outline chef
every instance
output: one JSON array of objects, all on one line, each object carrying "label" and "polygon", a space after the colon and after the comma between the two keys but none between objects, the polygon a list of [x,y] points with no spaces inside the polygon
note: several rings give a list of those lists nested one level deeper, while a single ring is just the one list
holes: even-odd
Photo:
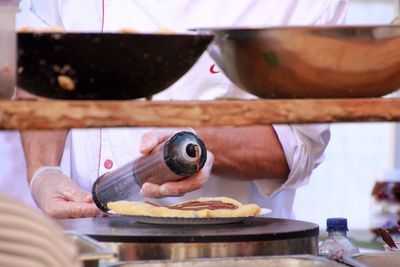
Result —
[{"label": "chef", "polygon": [[[321,162],[330,137],[329,125],[260,125],[256,126],[191,129],[204,141],[210,153],[207,163],[199,174],[178,182],[171,182],[160,185],[148,183],[139,188],[134,200],[151,199],[159,204],[169,204],[205,196],[224,196],[233,198],[245,203],[254,203],[272,210],[271,217],[294,218],[292,209],[296,188],[306,184],[312,172]],[[262,27],[284,25],[343,24],[348,0],[127,0],[23,0],[21,5],[20,26],[42,27],[61,26],[68,31],[91,32],[115,32],[122,28],[131,28],[140,32],[155,32],[162,28],[168,28],[176,32],[183,32],[187,29],[201,27]],[[23,140],[28,166],[28,177],[33,198],[43,211],[53,217],[78,217],[93,216],[99,213],[92,201],[89,191],[96,178],[150,151],[160,142],[181,129],[122,128],[118,129],[73,129],[68,132],[23,132]],[[177,82],[166,90],[154,96],[153,100],[210,100],[223,97],[247,99],[255,98],[230,82],[218,68],[208,54],[204,53],[192,69]]]}]

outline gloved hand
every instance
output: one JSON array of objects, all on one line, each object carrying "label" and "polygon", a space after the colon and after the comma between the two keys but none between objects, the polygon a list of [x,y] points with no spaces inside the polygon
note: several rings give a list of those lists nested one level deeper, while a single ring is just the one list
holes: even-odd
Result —
[{"label": "gloved hand", "polygon": [[[199,189],[208,179],[210,175],[214,159],[213,154],[209,151],[207,151],[207,159],[202,169],[197,174],[178,181],[166,182],[160,185],[148,182],[144,183],[140,192],[143,195],[149,197],[160,198],[170,196],[177,196],[184,195],[185,193]],[[153,130],[144,134],[141,139],[140,152],[145,155],[151,153],[151,151],[161,143],[167,140],[179,131],[187,131],[195,133],[193,129],[188,128],[183,129],[165,130],[166,129],[158,130]]]},{"label": "gloved hand", "polygon": [[83,190],[72,180],[66,176],[59,170],[55,167],[50,167],[46,169],[46,167],[35,172],[31,181],[30,186],[32,195],[38,206],[46,214],[52,217],[59,218],[69,218],[92,217],[102,213],[101,212],[92,201],[92,196],[90,193]]}]

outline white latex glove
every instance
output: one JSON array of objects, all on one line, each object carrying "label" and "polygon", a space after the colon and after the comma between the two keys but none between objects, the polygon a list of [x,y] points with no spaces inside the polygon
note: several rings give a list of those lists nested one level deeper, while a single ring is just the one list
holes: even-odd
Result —
[{"label": "white latex glove", "polygon": [[61,173],[61,171],[57,171],[57,167],[44,167],[35,172],[31,181],[30,186],[32,195],[38,206],[46,214],[52,217],[59,218],[69,218],[92,217],[102,213],[93,202],[91,194],[81,189],[73,180]]},{"label": "white latex glove", "polygon": [[[160,185],[148,182],[144,183],[140,192],[143,195],[149,197],[160,198],[170,196],[180,196],[184,194],[201,188],[203,184],[207,181],[210,175],[214,159],[213,154],[209,151],[207,151],[207,159],[202,169],[197,174],[178,181],[166,182]],[[141,139],[140,152],[145,155],[151,153],[151,151],[161,143],[167,140],[177,133],[177,132],[184,131],[195,133],[194,129],[187,128],[182,129],[163,130],[154,130],[144,133]]]}]

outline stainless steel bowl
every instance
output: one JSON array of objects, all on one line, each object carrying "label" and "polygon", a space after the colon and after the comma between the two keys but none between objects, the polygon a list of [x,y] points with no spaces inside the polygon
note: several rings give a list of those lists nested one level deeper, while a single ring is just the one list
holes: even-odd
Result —
[{"label": "stainless steel bowl", "polygon": [[74,231],[65,231],[65,235],[74,243],[78,250],[78,259],[82,262],[84,267],[96,267],[100,265],[100,261],[111,260],[115,260],[117,256],[116,254],[95,240],[89,237]]},{"label": "stainless steel bowl", "polygon": [[228,258],[206,259],[179,261],[147,261],[123,262],[112,266],[116,267],[217,267],[254,267],[258,266],[279,267],[283,266],[290,267],[344,267],[345,265],[320,257],[309,255],[300,255],[298,256],[285,256],[263,257],[244,257]]},{"label": "stainless steel bowl", "polygon": [[372,252],[370,253],[366,253],[354,255],[343,259],[343,263],[344,263],[350,266],[357,267],[396,267],[400,266],[400,252]]},{"label": "stainless steel bowl", "polygon": [[209,52],[230,80],[243,89],[262,98],[334,98],[357,97],[379,97],[394,91],[400,87],[400,25],[389,25],[385,26],[318,26],[296,27],[283,27],[252,29],[200,29],[199,32],[213,34],[215,38],[209,48]]}]

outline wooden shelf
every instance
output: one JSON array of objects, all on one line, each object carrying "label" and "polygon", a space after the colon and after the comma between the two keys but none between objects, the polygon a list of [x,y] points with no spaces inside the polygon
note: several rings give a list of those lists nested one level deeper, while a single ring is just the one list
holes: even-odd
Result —
[{"label": "wooden shelf", "polygon": [[383,121],[400,121],[400,99],[394,98],[369,98],[365,99],[320,99],[281,100],[201,101],[170,101],[166,102],[150,101],[38,101],[0,101],[0,129],[51,129],[105,127],[143,126],[187,127],[220,126],[238,126],[262,124],[309,123]]}]

